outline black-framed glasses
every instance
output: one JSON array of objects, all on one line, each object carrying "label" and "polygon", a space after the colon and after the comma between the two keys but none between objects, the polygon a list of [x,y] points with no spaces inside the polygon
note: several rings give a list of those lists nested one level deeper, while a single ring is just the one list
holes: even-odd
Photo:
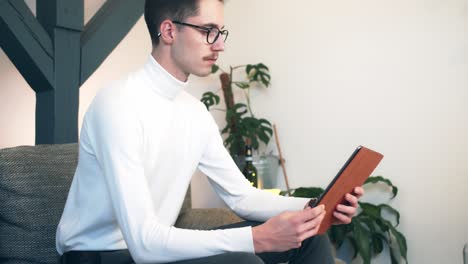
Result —
[{"label": "black-framed glasses", "polygon": [[178,21],[171,21],[175,24],[183,25],[184,26],[188,26],[197,29],[201,31],[206,32],[206,39],[208,44],[212,44],[216,42],[221,35],[222,35],[224,42],[225,42],[227,38],[229,33],[228,30],[222,30],[216,27],[205,27],[187,23],[182,22]]}]

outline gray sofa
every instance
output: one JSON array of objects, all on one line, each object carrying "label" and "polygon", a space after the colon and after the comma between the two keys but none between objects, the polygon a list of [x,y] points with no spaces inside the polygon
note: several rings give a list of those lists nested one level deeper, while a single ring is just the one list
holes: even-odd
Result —
[{"label": "gray sofa", "polygon": [[[58,255],[55,248],[55,230],[61,215],[77,162],[78,154],[78,148],[77,144],[22,146],[0,150],[0,263],[8,264],[45,263],[58,263]],[[175,226],[192,229],[208,229],[213,227],[240,221],[238,217],[226,209],[191,209],[190,191],[186,197],[185,203]]]}]

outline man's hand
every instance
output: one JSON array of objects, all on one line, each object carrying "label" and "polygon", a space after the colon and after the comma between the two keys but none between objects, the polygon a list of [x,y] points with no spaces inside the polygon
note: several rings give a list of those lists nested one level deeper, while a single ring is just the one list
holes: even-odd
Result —
[{"label": "man's hand", "polygon": [[316,235],[325,214],[325,209],[323,205],[321,205],[314,208],[307,208],[301,211],[284,212],[270,219],[263,224],[252,228],[255,252],[257,253],[266,252],[281,252],[300,247],[303,241],[308,238]]},{"label": "man's hand", "polygon": [[349,224],[352,220],[352,218],[355,214],[357,210],[358,206],[358,200],[364,193],[364,191],[362,187],[355,187],[354,191],[351,193],[347,193],[345,196],[345,203],[337,205],[334,212],[333,213],[334,218],[335,216],[335,221],[332,223],[336,225],[341,224]]}]

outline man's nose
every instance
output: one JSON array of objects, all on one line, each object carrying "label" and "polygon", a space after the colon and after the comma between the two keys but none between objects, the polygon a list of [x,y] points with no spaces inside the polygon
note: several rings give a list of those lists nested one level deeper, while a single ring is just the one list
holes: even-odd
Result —
[{"label": "man's nose", "polygon": [[225,42],[223,37],[221,36],[211,45],[211,49],[214,51],[219,51],[217,52],[224,51],[225,47]]}]

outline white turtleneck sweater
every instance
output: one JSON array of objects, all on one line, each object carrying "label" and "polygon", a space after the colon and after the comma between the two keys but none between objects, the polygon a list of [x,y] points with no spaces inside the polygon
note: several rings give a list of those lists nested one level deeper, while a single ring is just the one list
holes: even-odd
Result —
[{"label": "white turtleneck sweater", "polygon": [[240,172],[224,147],[216,124],[203,104],[183,90],[188,85],[176,79],[166,71],[151,56],[142,69],[100,91],[87,111],[81,131],[79,149],[79,161],[62,217],[57,230],[56,244],[59,254],[73,250],[115,250],[128,248],[136,263],[158,263],[203,257],[233,251],[254,252],[251,227],[208,231],[182,229],[174,227],[193,173],[197,167],[206,174],[215,190],[231,209],[240,216],[248,220],[264,221],[286,210],[301,210],[306,203],[307,199],[281,197],[253,188]]}]

